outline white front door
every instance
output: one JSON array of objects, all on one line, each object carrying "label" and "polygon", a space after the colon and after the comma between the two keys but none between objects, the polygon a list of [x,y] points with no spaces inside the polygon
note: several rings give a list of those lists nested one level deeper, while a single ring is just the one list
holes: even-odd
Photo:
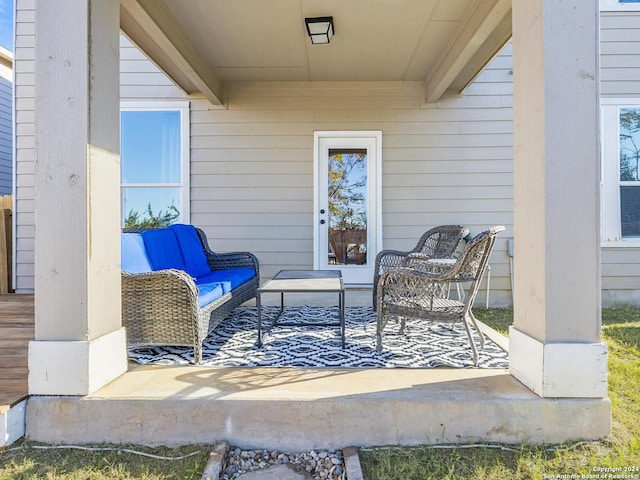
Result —
[{"label": "white front door", "polygon": [[341,269],[345,284],[372,284],[376,252],[381,245],[381,194],[381,131],[346,131],[342,132],[315,132],[314,145],[315,180],[314,225],[315,252],[314,269]]}]

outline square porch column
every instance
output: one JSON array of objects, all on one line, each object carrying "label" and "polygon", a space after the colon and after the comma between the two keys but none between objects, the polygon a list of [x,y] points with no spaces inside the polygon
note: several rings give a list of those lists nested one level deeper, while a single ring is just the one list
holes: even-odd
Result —
[{"label": "square porch column", "polygon": [[35,339],[29,346],[29,393],[49,395],[84,395],[94,391],[127,370],[125,337],[121,322],[120,261],[119,228],[120,223],[119,110],[119,2],[95,0],[66,0],[62,2],[38,1],[35,10],[36,142],[35,197]]},{"label": "square porch column", "polygon": [[599,156],[599,110],[598,91],[599,13],[597,0],[513,0],[514,100],[514,224],[517,259],[515,257],[514,324],[510,332],[510,372],[538,395],[546,397],[603,398],[607,396],[607,348],[601,341],[600,261]]}]

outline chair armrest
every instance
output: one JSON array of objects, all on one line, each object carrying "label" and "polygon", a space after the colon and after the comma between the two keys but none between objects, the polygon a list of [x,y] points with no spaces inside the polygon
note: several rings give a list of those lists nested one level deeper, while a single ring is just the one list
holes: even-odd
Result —
[{"label": "chair armrest", "polygon": [[212,271],[240,268],[252,268],[256,273],[259,278],[259,262],[256,256],[249,252],[230,252],[218,253],[210,251],[205,252],[208,263]]},{"label": "chair armrest", "polygon": [[457,260],[454,258],[433,258],[421,253],[412,253],[404,260],[402,265],[403,267],[416,269],[437,274],[442,274],[450,272],[455,266]]},{"label": "chair armrest", "polygon": [[379,283],[389,284],[402,282],[405,278],[415,282],[423,282],[427,283],[438,282],[449,282],[450,274],[449,272],[444,272],[432,271],[424,269],[419,269],[408,267],[403,267],[391,270],[381,275]]},{"label": "chair armrest", "polygon": [[239,268],[252,268],[256,273],[256,275],[259,279],[259,262],[256,256],[249,252],[229,252],[219,253],[215,252],[209,247],[206,235],[202,229],[195,227],[200,238],[207,261],[212,271]]},{"label": "chair armrest", "polygon": [[208,330],[211,312],[208,307],[200,308],[198,298],[198,290],[192,277],[180,270],[169,269],[148,273],[134,274],[122,273],[122,321],[127,333],[127,344],[132,345],[174,345],[193,346],[196,364],[201,360],[201,344]]},{"label": "chair armrest", "polygon": [[448,290],[448,282],[438,281],[439,275],[431,272],[409,268],[397,268],[388,271],[381,275],[377,284],[376,309],[379,313],[385,311],[385,305],[396,304],[412,305],[417,306],[424,302],[431,303],[435,297],[445,297]]},{"label": "chair armrest", "polygon": [[135,274],[124,272],[121,273],[122,284],[123,302],[132,300],[139,301],[143,298],[152,301],[163,301],[168,298],[172,297],[181,296],[189,299],[190,308],[198,308],[198,289],[193,278],[184,271],[175,269],[167,269],[152,272]]},{"label": "chair armrest", "polygon": [[380,274],[387,270],[388,268],[401,266],[403,262],[411,252],[404,251],[392,250],[383,250],[377,254],[376,258],[375,267],[375,273]]}]

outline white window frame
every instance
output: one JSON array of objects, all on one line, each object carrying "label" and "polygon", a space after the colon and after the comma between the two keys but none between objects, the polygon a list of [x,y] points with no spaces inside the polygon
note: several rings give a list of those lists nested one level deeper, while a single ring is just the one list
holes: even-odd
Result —
[{"label": "white window frame", "polygon": [[640,11],[640,3],[629,3],[621,2],[618,0],[600,0],[600,11]]},{"label": "white window frame", "polygon": [[[123,101],[120,105],[120,111],[178,111],[180,114],[180,124],[181,146],[180,158],[181,166],[181,181],[178,183],[154,183],[152,187],[148,184],[127,183],[125,188],[131,188],[142,187],[146,188],[167,187],[181,188],[181,207],[180,216],[178,220],[181,223],[190,223],[190,101]],[[121,221],[124,221],[125,216],[125,212],[121,212]],[[121,198],[124,186],[121,182]],[[125,203],[121,200],[121,204]]]},{"label": "white window frame", "polygon": [[602,246],[617,247],[640,247],[640,238],[636,237],[622,238],[620,216],[620,155],[620,142],[619,113],[621,108],[640,108],[640,98],[623,98],[619,99],[601,99],[601,129],[602,133],[601,152],[601,232]]}]

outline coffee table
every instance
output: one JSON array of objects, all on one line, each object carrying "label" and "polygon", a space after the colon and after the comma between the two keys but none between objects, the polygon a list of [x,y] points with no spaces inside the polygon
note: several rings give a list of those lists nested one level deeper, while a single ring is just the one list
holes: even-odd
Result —
[{"label": "coffee table", "polygon": [[339,322],[305,323],[304,326],[339,326],[341,331],[342,348],[345,348],[345,293],[341,270],[281,270],[257,290],[256,301],[258,316],[258,347],[262,347],[262,315],[261,296],[266,293],[280,293],[280,309],[275,319],[271,324],[269,330],[277,324],[283,326],[295,326],[300,324],[294,322],[279,322],[284,306],[284,293],[337,293],[339,306]]}]

